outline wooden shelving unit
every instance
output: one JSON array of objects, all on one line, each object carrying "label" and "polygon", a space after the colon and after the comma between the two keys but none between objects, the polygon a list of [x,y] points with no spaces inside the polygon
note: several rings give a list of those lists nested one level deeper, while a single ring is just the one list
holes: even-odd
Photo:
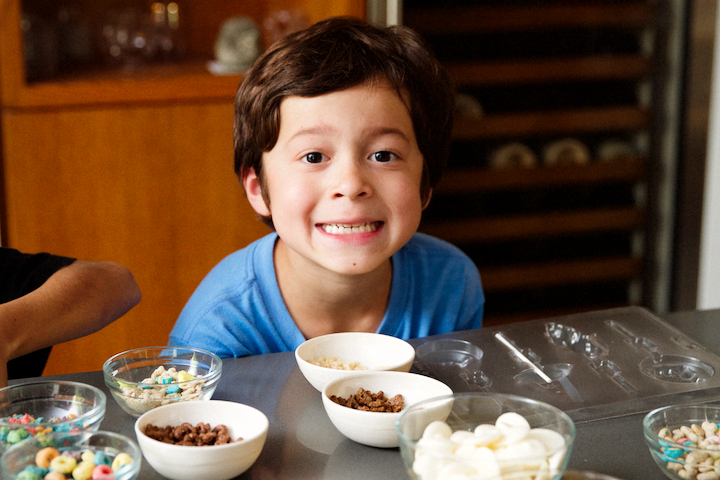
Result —
[{"label": "wooden shelving unit", "polygon": [[63,6],[77,6],[90,20],[102,19],[107,11],[131,4],[149,8],[150,3],[142,0],[0,0],[0,130],[3,195],[0,199],[3,245],[29,252],[45,251],[78,258],[112,260],[130,267],[144,295],[140,304],[119,320],[95,334],[54,347],[45,375],[99,370],[106,359],[120,351],[150,345],[164,345],[181,310],[206,273],[225,256],[269,232],[249,206],[232,169],[234,97],[241,75],[220,76],[209,73],[206,63],[213,58],[213,45],[222,23],[232,16],[248,16],[260,24],[269,13],[279,9],[302,9],[310,23],[333,15],[365,16],[365,0],[220,0],[205,2],[178,0],[187,35],[187,55],[181,60],[165,63],[149,63],[131,70],[108,66],[101,60],[52,77],[27,82],[21,22],[23,11],[42,12],[51,21]]},{"label": "wooden shelving unit", "polygon": [[260,26],[269,13],[279,10],[302,11],[309,23],[334,15],[349,15],[364,18],[367,12],[364,0],[311,0],[268,0],[260,3],[247,0],[215,0],[210,8],[201,2],[179,0],[182,9],[181,18],[188,43],[186,58],[177,61],[151,63],[129,70],[118,67],[108,67],[96,52],[94,62],[70,73],[30,83],[26,82],[21,23],[23,10],[44,11],[52,19],[63,5],[80,6],[92,24],[92,31],[96,37],[106,11],[123,7],[149,8],[151,2],[144,0],[124,0],[120,2],[111,0],[86,0],[53,2],[48,0],[0,0],[0,44],[3,50],[0,59],[0,98],[5,108],[43,108],[178,101],[233,100],[241,75],[213,75],[208,71],[207,62],[213,59],[213,45],[222,23],[231,17],[240,16],[250,17]]},{"label": "wooden shelving unit", "polygon": [[[428,2],[405,2],[402,23],[418,31],[428,40],[452,77],[460,93],[473,97],[482,106],[482,115],[456,117],[453,149],[447,173],[436,189],[420,230],[445,239],[463,248],[479,266],[487,299],[485,324],[490,325],[587,310],[639,303],[646,273],[645,247],[648,224],[646,190],[654,162],[648,139],[653,136],[654,105],[643,92],[652,89],[657,77],[657,48],[652,40],[660,27],[657,2],[633,0],[622,2],[583,2],[549,1],[528,6],[526,1],[509,1],[479,8],[474,2],[456,1],[439,8]],[[567,137],[583,142],[591,153],[590,161],[582,164],[546,165],[541,158],[544,146]],[[491,168],[489,157],[496,148],[514,142],[524,144],[535,152],[538,162],[534,167]],[[635,146],[635,153],[607,161],[597,156],[598,147],[604,142],[619,139]]]}]

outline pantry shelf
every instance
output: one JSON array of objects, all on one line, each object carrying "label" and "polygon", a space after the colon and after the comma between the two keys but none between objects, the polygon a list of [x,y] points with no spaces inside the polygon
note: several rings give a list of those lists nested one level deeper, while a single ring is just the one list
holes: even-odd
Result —
[{"label": "pantry shelf", "polygon": [[634,0],[605,2],[554,0],[539,2],[511,0],[481,4],[470,0],[458,0],[438,6],[428,1],[404,2],[403,22],[426,38],[447,70],[459,93],[449,165],[424,214],[420,230],[456,244],[472,258],[479,270],[486,293],[485,324],[520,321],[558,313],[575,313],[603,307],[648,304],[653,301],[652,255],[653,200],[649,198],[662,149],[656,130],[665,107],[654,92],[663,84],[666,49],[664,41],[666,1]]},{"label": "pantry shelf", "polygon": [[473,192],[514,189],[583,184],[593,184],[607,182],[635,182],[642,181],[647,173],[647,160],[639,158],[619,158],[608,162],[595,161],[588,165],[539,166],[528,168],[504,168],[492,169],[476,167],[472,168],[452,169],[446,172],[438,186],[434,190],[434,194],[459,194]]},{"label": "pantry shelf", "polygon": [[528,136],[606,131],[635,131],[648,128],[652,113],[646,109],[635,106],[621,106],[619,107],[596,108],[542,112],[530,112],[503,114],[498,114],[480,118],[460,117],[455,122],[453,130],[453,139],[458,140],[467,140],[488,139],[500,137]]},{"label": "pantry shelf", "polygon": [[503,8],[470,6],[406,9],[403,14],[405,23],[426,34],[451,33],[483,33],[499,31],[544,30],[573,27],[591,28],[596,27],[613,27],[620,28],[652,26],[657,18],[657,9],[653,2],[635,2],[624,4],[612,4],[600,5],[590,2],[575,4],[547,2],[547,5],[535,6],[508,6]]},{"label": "pantry shelf", "polygon": [[583,283],[605,281],[630,281],[642,274],[643,264],[642,259],[630,257],[620,257],[616,258],[603,258],[580,261],[563,262],[543,264],[530,264],[518,266],[507,266],[495,268],[484,268],[481,276],[484,290],[490,293],[507,290],[518,289],[531,289],[535,287],[543,287],[576,283]]},{"label": "pantry shelf", "polygon": [[448,241],[459,244],[474,242],[496,241],[513,239],[549,237],[554,236],[595,232],[626,231],[630,232],[641,229],[645,220],[645,213],[642,209],[634,207],[564,212],[550,212],[537,215],[492,217],[468,219],[434,223],[424,223],[421,228],[423,232],[431,235],[440,236]]},{"label": "pantry shelf", "polygon": [[644,55],[629,55],[604,55],[588,57],[570,58],[536,59],[517,61],[476,62],[464,63],[447,63],[445,67],[458,87],[473,86],[496,85],[535,82],[561,82],[566,81],[612,79],[641,79],[653,74],[653,61]]}]

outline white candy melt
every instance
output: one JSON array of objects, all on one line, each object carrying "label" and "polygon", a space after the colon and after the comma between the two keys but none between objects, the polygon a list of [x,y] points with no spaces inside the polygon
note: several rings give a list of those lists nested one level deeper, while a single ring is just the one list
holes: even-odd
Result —
[{"label": "white candy melt", "polygon": [[470,465],[463,463],[458,462],[454,462],[444,466],[439,473],[439,478],[444,480],[445,479],[454,478],[460,476],[466,478],[469,476],[475,475],[478,473],[477,469]]},{"label": "white candy melt", "polygon": [[529,431],[528,438],[538,439],[542,443],[549,454],[565,447],[565,441],[562,435],[555,431],[543,428],[536,428]]},{"label": "white candy melt", "polygon": [[547,453],[543,444],[539,441],[535,439],[526,439],[514,444],[496,450],[495,453],[499,463],[503,465],[515,465],[519,466],[524,470],[538,470],[547,458]]},{"label": "white candy melt", "polygon": [[525,417],[513,412],[507,412],[499,416],[494,425],[487,424],[479,425],[472,431],[453,431],[445,422],[433,422],[426,427],[422,437],[418,442],[413,469],[420,480],[548,480],[553,477],[564,460],[566,452],[565,439],[560,433],[544,428],[531,428]]},{"label": "white candy melt", "polygon": [[420,451],[416,452],[415,460],[413,464],[413,470],[416,474],[420,480],[439,479],[440,472],[447,462],[440,458],[435,457],[431,455],[422,455]]},{"label": "white candy melt", "polygon": [[519,463],[524,459],[531,459],[534,461],[537,459],[543,460],[548,456],[543,443],[535,439],[526,439],[519,442],[495,450],[495,454],[499,461],[511,463],[509,462]]},{"label": "white candy melt", "polygon": [[567,448],[563,448],[552,455],[548,459],[548,465],[553,471],[557,471],[564,460],[567,452]]},{"label": "white candy melt", "polygon": [[531,429],[530,425],[525,418],[518,414],[513,412],[506,412],[497,418],[495,425],[501,432],[503,436],[499,443],[502,446],[510,445],[518,442],[522,440],[527,436]]},{"label": "white candy melt", "polygon": [[431,437],[438,436],[444,438],[449,438],[453,434],[452,430],[446,422],[440,421],[433,421],[424,429],[423,437]]},{"label": "white candy melt", "polygon": [[494,425],[482,424],[475,427],[474,433],[476,437],[475,442],[480,445],[485,446],[489,446],[493,445],[502,439],[503,435],[502,431]]},{"label": "white candy melt", "polygon": [[452,454],[455,450],[457,448],[457,444],[453,442],[446,438],[434,436],[435,437],[427,437],[423,436],[418,442],[418,446],[429,451]]},{"label": "white candy melt", "polygon": [[524,417],[514,412],[507,412],[500,415],[497,419],[495,423],[496,427],[502,429],[520,427],[530,429],[530,425]]},{"label": "white candy melt", "polygon": [[475,438],[474,433],[469,431],[457,431],[453,432],[449,438],[449,440],[457,444],[461,444],[467,441],[472,442]]},{"label": "white candy melt", "polygon": [[500,479],[501,470],[494,453],[490,448],[484,447],[479,447],[474,453],[474,457],[467,459],[468,463],[476,467],[478,474],[481,478]]}]

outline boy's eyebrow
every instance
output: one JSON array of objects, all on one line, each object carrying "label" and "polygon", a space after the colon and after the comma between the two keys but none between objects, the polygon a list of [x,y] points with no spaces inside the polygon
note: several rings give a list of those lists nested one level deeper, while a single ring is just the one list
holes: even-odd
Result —
[{"label": "boy's eyebrow", "polygon": [[378,128],[370,130],[371,134],[376,136],[387,135],[396,135],[400,136],[404,140],[409,143],[411,141],[409,137],[405,134],[405,132],[400,129],[391,127],[378,127]]},{"label": "boy's eyebrow", "polygon": [[302,128],[291,135],[289,140],[295,139],[294,138],[306,135],[310,135],[327,134],[332,132],[332,128],[328,126],[314,126],[312,127]]},{"label": "boy's eyebrow", "polygon": [[[288,140],[289,141],[302,136],[309,135],[313,135],[332,134],[334,129],[328,125],[319,125],[305,128],[302,128],[291,135]],[[378,127],[376,128],[368,129],[366,133],[371,136],[396,135],[400,137],[406,142],[411,143],[411,139],[406,135],[404,131],[398,128],[390,127]]]}]

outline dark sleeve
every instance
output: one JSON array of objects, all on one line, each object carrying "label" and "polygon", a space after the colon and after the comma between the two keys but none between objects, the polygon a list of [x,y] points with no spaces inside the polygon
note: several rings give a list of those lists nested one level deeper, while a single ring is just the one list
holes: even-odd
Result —
[{"label": "dark sleeve", "polygon": [[0,303],[5,303],[30,293],[39,287],[53,274],[60,269],[73,263],[75,259],[71,258],[52,255],[47,253],[27,254],[8,248],[0,248]]},{"label": "dark sleeve", "polygon": [[[23,296],[33,291],[39,287],[51,276],[60,269],[73,263],[75,259],[67,257],[57,256],[46,253],[26,254],[10,248],[0,248],[0,303],[5,303]],[[8,378],[12,379],[41,376],[52,347],[49,347],[15,359],[8,362]]]}]

